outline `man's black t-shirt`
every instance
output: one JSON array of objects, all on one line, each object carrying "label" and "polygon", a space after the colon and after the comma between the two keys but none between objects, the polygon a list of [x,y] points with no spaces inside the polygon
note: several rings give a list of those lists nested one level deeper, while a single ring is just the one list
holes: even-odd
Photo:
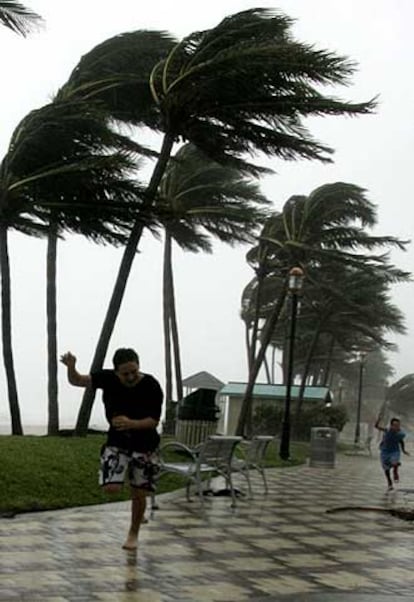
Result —
[{"label": "man's black t-shirt", "polygon": [[[140,419],[151,417],[158,421],[160,417],[163,395],[160,385],[154,377],[148,374],[143,374],[141,379],[134,387],[126,387],[121,383],[114,370],[102,370],[92,374],[92,386],[96,389],[103,389],[102,397],[105,408],[106,417],[110,425],[113,417],[117,415],[123,415],[133,419]],[[125,450],[144,452],[153,451],[157,448],[160,438],[156,429],[133,429],[125,431],[117,431],[111,425],[107,434],[107,445],[118,447]]]}]

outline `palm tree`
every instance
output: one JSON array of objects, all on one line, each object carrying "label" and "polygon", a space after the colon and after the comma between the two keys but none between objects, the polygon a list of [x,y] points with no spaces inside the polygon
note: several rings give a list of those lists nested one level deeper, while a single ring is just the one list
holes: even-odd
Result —
[{"label": "palm tree", "polygon": [[[13,364],[10,360],[12,356],[11,337],[6,333],[11,333],[11,316],[10,305],[6,302],[10,297],[9,260],[7,242],[7,238],[5,230],[0,225],[0,251],[2,294],[2,327],[3,355],[5,359],[6,372],[6,376],[8,387],[8,393],[12,419],[12,430],[17,434],[22,434],[22,428],[17,393],[17,388]],[[18,34],[25,36],[39,25],[41,21],[41,17],[25,7],[20,3],[13,0],[0,0],[0,23],[4,26]]]},{"label": "palm tree", "polygon": [[38,14],[27,8],[22,4],[13,0],[0,0],[0,23],[14,32],[24,36],[36,29],[42,23],[42,19]]},{"label": "palm tree", "polygon": [[171,364],[170,358],[172,337],[175,361],[177,398],[182,399],[181,369],[175,304],[172,253],[172,242],[175,241],[182,249],[195,252],[202,250],[211,253],[212,247],[209,235],[229,244],[252,242],[256,231],[265,217],[262,207],[268,203],[260,193],[257,184],[238,170],[223,166],[209,159],[193,145],[185,144],[170,161],[161,181],[159,189],[159,198],[156,203],[157,214],[165,229],[163,295],[164,293],[164,328],[166,360],[166,400],[172,399]]},{"label": "palm tree", "polygon": [[324,371],[324,384],[327,384],[334,350],[342,349],[348,353],[352,353],[361,348],[365,350],[375,348],[391,349],[393,345],[385,338],[388,332],[401,334],[405,333],[403,314],[390,302],[388,289],[392,283],[408,281],[408,275],[388,264],[384,265],[380,271],[369,271],[333,262],[318,267],[312,274],[303,299],[303,305],[300,317],[300,335],[298,341],[297,371],[301,379],[297,401],[295,422],[299,421],[306,383],[315,357],[326,360]]},{"label": "palm tree", "polygon": [[[407,374],[391,385],[386,391],[386,398],[388,410],[398,415],[403,415],[407,421],[412,425],[413,419],[412,403],[414,391],[414,375],[412,372],[411,374]],[[383,416],[383,423],[385,423],[387,417]]]},{"label": "palm tree", "polygon": [[9,227],[30,235],[49,235],[48,254],[48,294],[49,418],[48,433],[55,433],[58,428],[56,369],[56,300],[55,265],[57,236],[65,230],[81,233],[96,241],[123,242],[129,230],[130,223],[137,219],[141,190],[136,180],[134,151],[140,150],[131,141],[110,130],[107,125],[106,115],[81,100],[52,103],[27,115],[14,131],[7,153],[0,166],[0,214],[1,244],[0,263],[2,278],[3,349],[8,385],[13,434],[22,434],[11,342],[10,295],[10,273],[8,257],[7,234]]},{"label": "palm tree", "polygon": [[[246,156],[260,152],[266,155],[292,160],[302,158],[330,161],[331,149],[313,139],[304,126],[302,119],[314,115],[358,115],[372,112],[376,102],[351,103],[338,100],[321,92],[321,86],[347,83],[355,68],[349,60],[327,51],[316,49],[293,39],[290,32],[292,21],[281,13],[260,9],[251,9],[228,17],[212,29],[193,33],[177,43],[166,33],[140,31],[115,37],[98,46],[81,60],[66,85],[74,87],[91,100],[98,99],[105,104],[116,119],[149,127],[163,134],[160,153],[146,192],[146,204],[152,206],[175,142],[190,141],[210,159],[256,174],[264,170],[246,160]],[[102,365],[120,306],[135,252],[142,233],[141,225],[135,224],[126,248],[90,370],[99,369]],[[93,395],[90,391],[83,400],[78,420],[78,431],[85,430],[93,402]]]},{"label": "palm tree", "polygon": [[[271,265],[274,274],[278,274],[281,289],[276,302],[268,315],[261,333],[261,344],[253,363],[250,372],[237,429],[238,434],[243,434],[251,412],[252,393],[254,384],[281,313],[287,293],[287,276],[291,266],[300,265],[311,277],[311,267],[319,265],[321,261],[334,260],[340,263],[358,267],[364,271],[385,271],[384,264],[387,258],[383,255],[375,256],[370,253],[372,249],[396,246],[404,250],[405,243],[393,237],[377,237],[368,235],[363,228],[375,226],[376,214],[374,205],[366,199],[364,190],[352,184],[338,182],[319,187],[308,196],[293,196],[285,204],[282,211],[269,218],[270,225],[266,224],[258,246],[265,244],[268,251],[266,259]],[[267,236],[270,229],[272,236]],[[258,249],[256,253],[259,258],[260,254]]]},{"label": "palm tree", "polygon": [[[274,251],[274,247],[266,240],[277,238],[280,232],[280,225],[279,214],[276,212],[266,220],[256,246],[249,250],[246,256],[247,263],[255,271],[255,276],[245,289],[242,296],[242,304],[241,317],[245,323],[247,355],[249,371],[251,370],[254,362],[260,332],[259,321],[268,317],[269,313],[274,307],[274,300],[283,297],[283,283],[280,278],[280,262]],[[283,303],[279,309],[283,312]]]}]

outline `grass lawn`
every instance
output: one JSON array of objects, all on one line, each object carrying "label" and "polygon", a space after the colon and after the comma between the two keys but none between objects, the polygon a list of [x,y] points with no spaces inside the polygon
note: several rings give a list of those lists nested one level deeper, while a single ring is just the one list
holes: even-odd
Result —
[{"label": "grass lawn", "polygon": [[[117,496],[109,496],[103,493],[97,483],[100,449],[105,440],[105,435],[93,434],[86,437],[12,436],[0,436],[1,477],[0,500],[0,514],[5,515],[20,512],[64,508],[104,503],[129,499],[128,488]],[[292,460],[283,463],[278,457],[275,446],[269,446],[266,462],[266,466],[290,466],[305,462],[309,448],[308,444],[294,442],[291,447]],[[176,489],[183,485],[183,480],[173,475],[165,475],[160,479],[157,492],[162,493]]]}]

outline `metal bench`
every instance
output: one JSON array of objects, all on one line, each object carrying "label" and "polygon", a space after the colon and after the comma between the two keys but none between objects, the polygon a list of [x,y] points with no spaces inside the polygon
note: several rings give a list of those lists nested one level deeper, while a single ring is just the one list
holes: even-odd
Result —
[{"label": "metal bench", "polygon": [[240,472],[246,479],[249,493],[249,497],[253,497],[250,475],[250,470],[257,470],[263,479],[264,489],[266,495],[268,492],[268,488],[264,466],[264,460],[269,444],[274,440],[274,436],[254,436],[250,441],[243,442],[240,448],[242,451],[242,457],[237,457],[233,456],[231,467],[233,472]]},{"label": "metal bench", "polygon": [[[187,446],[177,441],[171,441],[162,446],[159,451],[160,463],[160,471],[156,479],[162,478],[163,474],[172,473],[182,476],[186,481],[186,499],[191,502],[190,489],[193,484],[202,504],[204,504],[204,487],[206,480],[202,478],[207,474],[207,489],[213,476],[221,476],[225,479],[232,501],[231,506],[236,507],[236,491],[233,486],[232,475],[233,471],[232,464],[236,447],[242,441],[242,437],[212,435],[194,449]],[[177,451],[182,454],[183,460],[171,461],[166,458],[167,452]]]}]

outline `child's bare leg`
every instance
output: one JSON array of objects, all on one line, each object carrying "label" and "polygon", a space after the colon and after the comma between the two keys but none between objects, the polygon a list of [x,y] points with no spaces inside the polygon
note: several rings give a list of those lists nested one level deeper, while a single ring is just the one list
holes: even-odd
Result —
[{"label": "child's bare leg", "polygon": [[398,468],[399,470],[399,465],[398,463],[393,465],[393,474],[394,482],[399,482],[399,473]]},{"label": "child's bare leg", "polygon": [[140,526],[143,521],[146,507],[146,492],[141,489],[131,487],[131,522],[129,531],[125,542],[122,548],[129,550],[135,550],[137,547],[137,540]]},{"label": "child's bare leg", "polygon": [[393,487],[393,485],[390,472],[390,469],[386,469],[384,470],[387,481],[388,487],[390,489],[394,488]]}]

